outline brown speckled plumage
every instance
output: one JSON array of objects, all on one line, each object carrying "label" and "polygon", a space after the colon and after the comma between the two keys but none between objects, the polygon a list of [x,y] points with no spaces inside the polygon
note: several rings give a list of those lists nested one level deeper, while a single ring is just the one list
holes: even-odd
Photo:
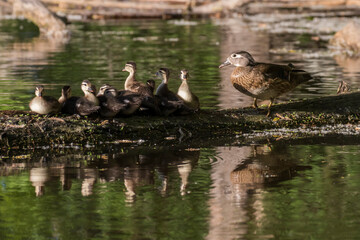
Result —
[{"label": "brown speckled plumage", "polygon": [[237,66],[231,74],[231,81],[234,87],[239,91],[254,98],[254,107],[257,107],[256,102],[257,99],[270,100],[268,115],[270,113],[270,108],[275,98],[293,89],[298,85],[311,79],[312,77],[305,71],[296,69],[292,64],[286,65],[280,65],[265,63],[257,63],[248,52],[240,51],[231,54],[224,63],[219,66],[219,68],[229,65]]}]

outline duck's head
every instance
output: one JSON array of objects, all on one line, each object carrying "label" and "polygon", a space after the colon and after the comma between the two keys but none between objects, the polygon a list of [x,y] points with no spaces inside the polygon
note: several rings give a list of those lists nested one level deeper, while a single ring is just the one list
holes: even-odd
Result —
[{"label": "duck's head", "polygon": [[132,73],[130,72],[135,72],[136,70],[136,63],[131,61],[130,61],[126,63],[124,69],[121,71],[126,71]]},{"label": "duck's head", "polygon": [[116,89],[111,87],[110,87],[104,90],[104,96],[107,97],[116,97],[117,95],[118,94]]},{"label": "duck's head", "polygon": [[165,68],[160,68],[158,72],[156,74],[157,77],[164,81],[167,81],[169,77],[170,73],[169,69]]},{"label": "duck's head", "polygon": [[111,88],[112,88],[112,86],[108,84],[103,84],[99,89],[99,90],[96,96],[99,97],[99,96],[103,96],[105,92],[106,89]]},{"label": "duck's head", "polygon": [[62,91],[62,96],[66,98],[70,98],[71,96],[71,87],[69,86],[63,86]]},{"label": "duck's head", "polygon": [[147,85],[153,93],[154,90],[155,88],[155,81],[151,79],[149,79],[149,81],[148,79],[146,83]]},{"label": "duck's head", "polygon": [[86,93],[90,93],[94,94],[96,91],[96,87],[94,85],[93,86],[89,80],[84,80],[81,85],[82,92],[83,91],[86,95]]},{"label": "duck's head", "polygon": [[35,89],[35,95],[38,97],[42,97],[44,88],[42,85],[38,85],[40,86],[36,86]]},{"label": "duck's head", "polygon": [[189,76],[189,72],[185,69],[184,69],[182,70],[181,71],[181,75],[180,76],[181,80],[187,80]]},{"label": "duck's head", "polygon": [[237,67],[242,67],[251,66],[255,65],[255,61],[251,55],[248,52],[244,51],[239,51],[231,53],[231,54],[224,63],[223,63],[218,67],[221,68],[229,65],[233,65]]}]

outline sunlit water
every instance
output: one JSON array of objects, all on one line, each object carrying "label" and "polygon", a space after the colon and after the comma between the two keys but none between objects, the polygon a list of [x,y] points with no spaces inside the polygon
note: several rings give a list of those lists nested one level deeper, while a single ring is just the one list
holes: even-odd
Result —
[{"label": "sunlit water", "polygon": [[[119,146],[99,146],[84,149],[76,146],[57,149],[0,152],[0,239],[357,239],[360,234],[360,194],[359,139],[355,137],[342,142],[337,139],[315,139],[307,141],[278,141],[267,144],[225,147],[221,144],[199,148]],[[190,86],[199,97],[203,108],[227,108],[248,106],[252,99],[235,91],[228,80],[232,67],[219,70],[218,66],[233,50],[242,49],[251,52],[256,60],[284,64],[291,62],[312,74],[315,78],[281,97],[279,101],[317,97],[336,93],[338,80],[346,80],[357,90],[360,80],[358,60],[335,55],[327,49],[325,40],[333,34],[330,30],[309,30],[291,27],[291,33],[272,30],[282,24],[263,21],[247,23],[239,18],[219,21],[194,21],[125,20],[103,23],[93,22],[70,25],[73,35],[68,44],[53,43],[38,38],[37,27],[24,21],[0,21],[0,109],[28,109],[27,103],[33,97],[34,85],[45,84],[48,95],[59,96],[62,85],[72,85],[74,95],[81,95],[79,85],[86,77],[98,86],[106,82],[122,89],[127,74],[121,71],[126,61],[136,61],[138,65],[138,80],[143,81],[152,78],[159,67],[168,67],[171,71],[170,89],[176,90],[180,83],[179,70],[187,68],[191,75]],[[307,19],[304,25],[318,24],[319,19]],[[340,28],[346,21],[339,18],[335,27]]]},{"label": "sunlit water", "polygon": [[25,21],[12,20],[0,21],[1,50],[0,55],[0,109],[28,109],[28,103],[34,94],[34,85],[45,84],[47,95],[59,97],[62,85],[72,85],[74,95],[81,95],[80,84],[83,79],[89,79],[98,86],[106,82],[122,90],[128,72],[122,72],[125,63],[131,60],[138,64],[138,80],[156,79],[155,74],[160,67],[168,67],[171,71],[170,88],[175,92],[180,84],[179,75],[181,69],[186,68],[190,71],[190,84],[193,92],[199,96],[202,108],[233,108],[251,105],[251,98],[236,91],[231,85],[229,78],[233,67],[218,69],[219,64],[223,62],[232,51],[241,49],[249,51],[257,61],[285,64],[291,63],[311,73],[314,79],[297,87],[295,90],[280,97],[280,101],[292,99],[312,98],[336,93],[339,81],[344,80],[350,83],[355,90],[359,88],[360,80],[359,60],[335,54],[327,48],[327,40],[350,20],[341,18],[337,19],[309,19],[293,20],[280,23],[270,19],[265,18],[252,22],[247,22],[241,19],[226,19],[211,21],[193,21],[173,20],[169,21],[153,20],[127,20],[104,22],[75,23],[69,26],[72,32],[72,37],[69,43],[55,43],[39,38],[37,28],[32,24]]},{"label": "sunlit water", "polygon": [[0,176],[0,239],[268,239],[359,239],[360,209],[359,198],[360,180],[359,149],[356,145],[302,144],[289,144],[285,142],[264,145],[221,147],[194,149],[162,148],[152,149],[140,147],[132,148],[110,147],[104,150],[91,149],[85,150],[68,149],[51,153],[42,151],[17,153],[11,152],[1,157]]}]

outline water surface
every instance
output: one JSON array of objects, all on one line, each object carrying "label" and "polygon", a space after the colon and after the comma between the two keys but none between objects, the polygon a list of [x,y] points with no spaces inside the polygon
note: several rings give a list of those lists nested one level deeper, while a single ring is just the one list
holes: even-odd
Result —
[{"label": "water surface", "polygon": [[[285,142],[262,145],[202,148],[198,149],[182,148],[110,147],[106,149],[66,149],[51,152],[43,151],[18,153],[13,151],[1,156],[0,177],[0,231],[4,239],[178,239],[355,239],[359,236],[360,212],[359,195],[360,183],[359,150],[358,145],[331,145],[325,141],[323,144],[289,144]],[[350,139],[353,144],[358,140]]]},{"label": "water surface", "polygon": [[[359,60],[341,55],[336,55],[328,49],[326,40],[350,20],[341,18],[320,20],[312,18],[288,21],[287,25],[269,22],[265,20],[251,22],[241,19],[231,19],[194,21],[174,20],[169,21],[155,20],[122,20],[106,22],[97,22],[75,23],[69,26],[72,32],[72,39],[67,43],[50,42],[39,37],[37,27],[27,21],[13,20],[1,20],[0,25],[1,44],[0,63],[0,109],[28,109],[28,103],[33,96],[34,86],[38,84],[45,85],[47,93],[56,97],[60,96],[60,90],[63,85],[72,85],[74,95],[81,95],[80,84],[83,79],[89,79],[98,86],[105,83],[110,83],[121,90],[128,73],[121,71],[127,61],[135,61],[138,65],[138,80],[154,79],[156,71],[161,67],[168,67],[171,71],[170,88],[175,92],[180,84],[179,75],[181,69],[186,68],[190,71],[190,82],[193,92],[199,96],[203,108],[233,108],[251,105],[251,98],[236,91],[231,85],[229,77],[233,68],[218,69],[219,64],[223,62],[231,52],[240,49],[249,51],[257,61],[285,64],[291,63],[311,73],[314,79],[298,87],[293,91],[280,97],[280,101],[292,99],[312,98],[331,94],[335,94],[340,79],[350,83],[354,89],[358,89],[360,76]],[[331,22],[335,24],[333,28],[328,27]]]}]

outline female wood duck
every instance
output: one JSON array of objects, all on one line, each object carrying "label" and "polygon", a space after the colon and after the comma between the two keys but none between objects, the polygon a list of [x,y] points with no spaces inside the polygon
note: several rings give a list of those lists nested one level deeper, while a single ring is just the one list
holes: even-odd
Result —
[{"label": "female wood duck", "polygon": [[135,62],[127,62],[125,65],[124,69],[121,71],[125,71],[129,72],[129,76],[127,78],[125,82],[125,90],[127,90],[146,96],[153,96],[153,94],[151,90],[148,85],[145,84],[136,80],[135,78],[136,70],[136,66]]},{"label": "female wood duck", "polygon": [[97,95],[100,101],[101,109],[100,115],[107,117],[113,117],[118,114],[124,116],[128,116],[133,114],[139,109],[142,102],[142,97],[138,94],[134,93],[130,91],[122,90],[124,91],[118,91],[114,88],[107,84],[106,84],[101,87]]},{"label": "female wood duck", "polygon": [[35,88],[35,94],[36,96],[30,101],[29,106],[31,110],[31,111],[35,112],[39,114],[43,114],[56,113],[60,111],[61,107],[60,103],[53,97],[49,96],[43,96],[44,86],[40,85]]},{"label": "female wood duck", "polygon": [[64,86],[62,89],[62,94],[58,101],[61,105],[61,112],[67,114],[77,114],[76,105],[77,100],[81,97],[79,97],[71,96],[71,87],[69,86]]},{"label": "female wood duck", "polygon": [[218,67],[221,68],[230,65],[236,66],[231,75],[231,81],[234,87],[239,91],[254,98],[253,107],[257,108],[257,99],[270,100],[267,116],[270,116],[270,109],[274,101],[278,96],[291,90],[298,85],[311,79],[310,74],[302,70],[295,69],[293,65],[280,65],[265,63],[257,63],[247,51],[239,51],[231,54],[224,63],[223,63]]},{"label": "female wood duck", "polygon": [[170,73],[169,69],[165,68],[160,68],[158,72],[156,74],[162,81],[160,85],[158,87],[156,91],[156,96],[160,97],[161,98],[161,102],[167,101],[168,103],[166,104],[174,105],[172,106],[177,107],[177,109],[176,113],[181,115],[188,114],[193,112],[193,110],[186,106],[186,105],[183,99],[179,96],[170,90],[169,90],[168,86],[168,82],[170,74]]},{"label": "female wood duck", "polygon": [[76,102],[76,107],[77,113],[83,116],[86,116],[96,112],[100,109],[99,102],[98,98],[95,95],[96,90],[95,86],[91,84],[89,80],[84,80],[81,85],[81,88],[84,93],[84,96],[79,98]]},{"label": "female wood duck", "polygon": [[181,72],[180,78],[182,81],[182,83],[178,89],[177,95],[179,95],[184,101],[187,106],[192,109],[197,110],[200,108],[200,104],[199,99],[196,95],[192,93],[188,84],[187,80],[189,76],[188,72],[186,69],[182,69]]}]

